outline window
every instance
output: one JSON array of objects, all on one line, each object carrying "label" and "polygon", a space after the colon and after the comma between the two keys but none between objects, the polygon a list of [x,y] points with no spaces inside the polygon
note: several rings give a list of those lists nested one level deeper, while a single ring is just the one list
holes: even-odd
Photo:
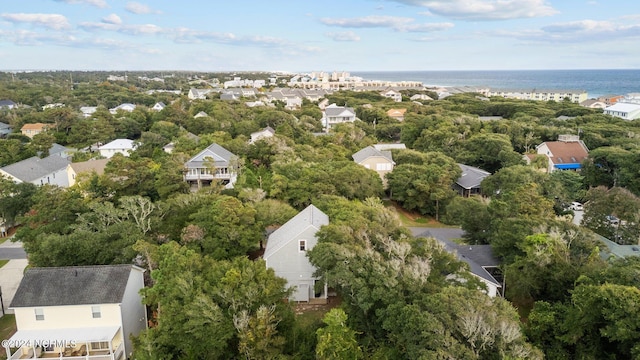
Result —
[{"label": "window", "polygon": [[306,250],[306,240],[299,240],[299,251],[301,252],[305,252]]},{"label": "window", "polygon": [[391,170],[392,163],[379,163],[377,164],[376,165],[376,170],[378,171]]},{"label": "window", "polygon": [[95,318],[101,318],[101,311],[100,306],[92,306],[91,309],[92,313],[92,317]]},{"label": "window", "polygon": [[41,321],[45,320],[44,313],[44,312],[42,308],[36,308],[35,311],[35,316],[37,321]]}]

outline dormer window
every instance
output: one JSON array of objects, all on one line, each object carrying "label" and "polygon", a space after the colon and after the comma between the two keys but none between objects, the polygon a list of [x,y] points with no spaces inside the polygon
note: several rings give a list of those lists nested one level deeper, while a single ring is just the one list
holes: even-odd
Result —
[{"label": "dormer window", "polygon": [[305,252],[306,250],[306,240],[299,240],[299,251],[301,252]]}]

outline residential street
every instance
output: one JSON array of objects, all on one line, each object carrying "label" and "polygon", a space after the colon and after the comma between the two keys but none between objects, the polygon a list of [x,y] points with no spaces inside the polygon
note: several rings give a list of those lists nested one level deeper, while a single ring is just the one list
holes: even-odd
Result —
[{"label": "residential street", "polygon": [[[9,306],[22,279],[24,270],[28,263],[24,249],[22,247],[22,243],[18,242],[14,243],[8,240],[1,244],[0,245],[0,259],[9,259],[10,261],[2,267],[0,269],[0,288],[2,293],[2,297],[5,313]],[[3,312],[0,312],[0,316],[2,316]]]}]

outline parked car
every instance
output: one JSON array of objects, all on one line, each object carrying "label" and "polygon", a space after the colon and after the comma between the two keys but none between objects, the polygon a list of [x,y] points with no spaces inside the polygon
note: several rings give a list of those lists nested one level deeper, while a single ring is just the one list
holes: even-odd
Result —
[{"label": "parked car", "polygon": [[607,221],[609,221],[610,224],[615,225],[619,225],[620,221],[616,216],[610,215],[608,215],[605,217]]},{"label": "parked car", "polygon": [[578,202],[572,202],[570,206],[569,207],[570,210],[579,211],[583,211],[584,209],[583,204],[582,204]]}]

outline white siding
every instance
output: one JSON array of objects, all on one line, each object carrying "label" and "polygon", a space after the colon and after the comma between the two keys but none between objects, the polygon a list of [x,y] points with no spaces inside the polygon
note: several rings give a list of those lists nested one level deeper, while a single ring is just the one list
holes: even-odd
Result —
[{"label": "white siding", "polygon": [[[309,261],[307,256],[307,251],[313,249],[317,242],[315,235],[317,229],[310,224],[306,229],[280,249],[269,257],[265,259],[267,267],[273,268],[275,272],[278,276],[286,279],[288,286],[297,288],[292,296],[292,300],[297,301],[308,301],[309,297],[313,297],[315,278],[313,275],[316,269]],[[306,251],[303,252],[299,251],[299,240],[306,240]]]},{"label": "white siding", "polygon": [[133,346],[130,339],[131,334],[137,335],[147,327],[146,307],[142,304],[140,291],[144,286],[143,270],[135,267],[133,267],[130,273],[121,306],[122,310],[122,324],[125,341],[125,355],[130,356],[133,350]]}]

